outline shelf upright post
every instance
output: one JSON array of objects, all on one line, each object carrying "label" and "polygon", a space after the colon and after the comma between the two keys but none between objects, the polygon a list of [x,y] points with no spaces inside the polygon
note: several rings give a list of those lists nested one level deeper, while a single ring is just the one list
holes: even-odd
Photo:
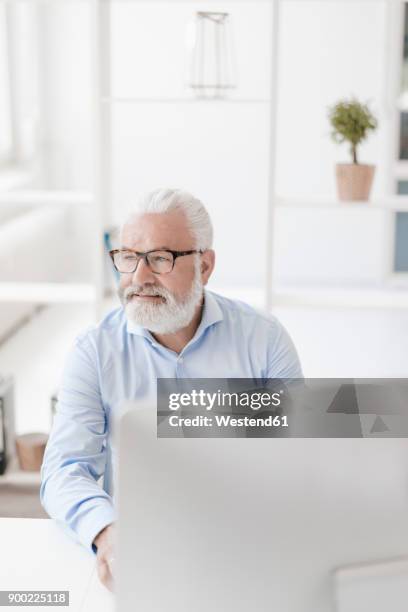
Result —
[{"label": "shelf upright post", "polygon": [[269,130],[269,152],[268,159],[269,167],[267,193],[266,245],[265,246],[266,253],[265,280],[265,296],[264,303],[267,313],[271,310],[273,298],[273,239],[274,223],[276,200],[276,163],[277,141],[277,120],[278,98],[279,38],[280,4],[280,0],[272,0],[272,27],[271,50],[270,81],[270,107]]},{"label": "shelf upright post", "polygon": [[94,219],[93,278],[95,290],[95,319],[99,319],[103,313],[103,301],[105,285],[105,271],[104,232],[110,224],[111,216],[112,184],[111,151],[112,144],[111,131],[111,104],[103,104],[103,99],[111,97],[111,53],[110,0],[91,0],[91,13],[90,18],[92,53],[93,79],[92,111],[93,115],[93,171]]},{"label": "shelf upright post", "polygon": [[398,101],[401,91],[401,77],[403,66],[404,24],[404,13],[405,3],[401,1],[395,2],[387,2],[385,8],[386,12],[383,78],[384,82],[382,99],[385,121],[385,133],[386,143],[383,163],[386,170],[386,178],[385,191],[388,196],[396,193],[396,175],[395,168],[396,162],[399,158],[399,127],[400,111],[398,107]]}]

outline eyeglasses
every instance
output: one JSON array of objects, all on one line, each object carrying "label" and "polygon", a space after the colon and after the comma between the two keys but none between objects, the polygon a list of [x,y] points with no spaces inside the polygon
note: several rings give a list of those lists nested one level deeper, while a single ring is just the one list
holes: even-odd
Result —
[{"label": "eyeglasses", "polygon": [[154,250],[146,252],[139,252],[127,249],[117,249],[109,251],[109,254],[117,271],[121,273],[134,273],[138,266],[140,260],[142,258],[154,274],[166,274],[172,271],[177,257],[184,256],[196,253],[203,253],[203,250],[172,251],[167,249],[163,250]]}]

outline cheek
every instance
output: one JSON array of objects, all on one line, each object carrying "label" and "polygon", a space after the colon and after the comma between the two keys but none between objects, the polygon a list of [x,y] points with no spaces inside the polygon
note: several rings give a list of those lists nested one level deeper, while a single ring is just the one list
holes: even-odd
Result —
[{"label": "cheek", "polygon": [[191,289],[194,278],[194,269],[186,271],[176,279],[173,286],[174,288],[173,290],[181,296],[187,294]]},{"label": "cheek", "polygon": [[122,274],[120,277],[119,283],[119,287],[123,289],[124,288],[125,288],[131,284],[131,275]]},{"label": "cheek", "polygon": [[172,278],[168,277],[169,278],[163,278],[160,284],[166,289],[174,295],[178,297],[182,297],[185,292],[185,288],[186,280],[184,276],[180,275],[181,276],[173,276]]}]

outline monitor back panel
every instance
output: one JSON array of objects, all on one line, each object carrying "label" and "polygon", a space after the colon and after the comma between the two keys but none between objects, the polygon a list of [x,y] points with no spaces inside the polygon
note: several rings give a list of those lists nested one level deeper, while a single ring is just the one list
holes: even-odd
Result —
[{"label": "monitor back panel", "polygon": [[408,549],[408,445],[406,440],[355,439],[156,439],[155,409],[130,410],[122,420],[120,430],[119,493],[119,567],[117,582],[118,612],[268,612],[326,612],[333,609],[332,572],[340,566],[404,555]]}]

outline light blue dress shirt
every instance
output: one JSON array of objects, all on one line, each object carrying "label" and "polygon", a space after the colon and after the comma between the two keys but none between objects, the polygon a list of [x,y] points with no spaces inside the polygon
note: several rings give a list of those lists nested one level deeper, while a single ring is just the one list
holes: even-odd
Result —
[{"label": "light blue dress shirt", "polygon": [[[100,530],[116,519],[113,501],[112,468],[115,463],[115,453],[110,434],[112,425],[126,400],[156,398],[156,378],[303,378],[302,372],[296,350],[287,332],[276,318],[261,314],[246,304],[228,299],[206,290],[202,318],[194,336],[179,354],[161,345],[147,330],[128,321],[122,307],[113,310],[99,323],[78,336],[67,358],[59,390],[57,408],[42,467],[41,501],[48,514],[63,524],[71,534],[91,550],[93,540]],[[103,488],[98,482],[103,476]]]}]

